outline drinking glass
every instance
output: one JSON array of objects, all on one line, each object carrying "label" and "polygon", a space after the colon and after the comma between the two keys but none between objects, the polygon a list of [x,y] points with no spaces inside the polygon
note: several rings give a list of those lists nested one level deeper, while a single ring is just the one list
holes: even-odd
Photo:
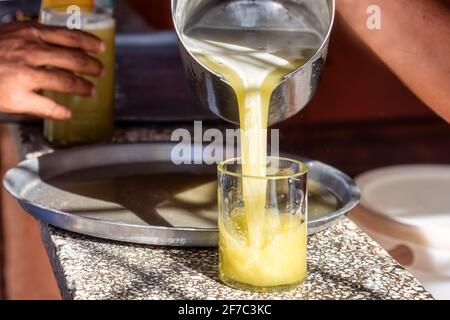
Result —
[{"label": "drinking glass", "polygon": [[[104,73],[100,78],[84,77],[96,86],[96,95],[92,97],[82,97],[70,94],[55,92],[45,92],[46,96],[69,108],[72,113],[72,119],[65,121],[44,120],[44,136],[52,143],[58,145],[72,145],[89,143],[106,142],[111,140],[113,134],[114,120],[115,84],[115,20],[110,13],[100,8],[92,7],[80,7],[80,14],[81,30],[91,33],[103,40],[106,45],[106,51],[93,56],[100,60],[104,66]],[[41,10],[41,22],[47,25],[67,27],[73,19],[74,12],[66,6],[53,6]]]},{"label": "drinking glass", "polygon": [[226,284],[237,289],[264,292],[282,291],[295,288],[305,280],[307,273],[307,166],[299,161],[274,157],[268,157],[266,169],[267,174],[263,177],[242,175],[242,165],[240,159],[227,160],[218,166],[219,243],[219,277]]}]

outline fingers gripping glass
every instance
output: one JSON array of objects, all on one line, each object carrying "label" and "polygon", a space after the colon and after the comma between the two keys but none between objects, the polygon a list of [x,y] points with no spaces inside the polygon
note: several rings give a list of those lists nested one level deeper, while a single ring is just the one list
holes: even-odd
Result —
[{"label": "fingers gripping glass", "polygon": [[72,113],[72,118],[67,121],[58,121],[46,120],[44,126],[44,136],[52,143],[58,145],[71,145],[88,143],[105,142],[110,141],[113,133],[115,88],[114,66],[115,62],[115,21],[111,14],[101,8],[70,6],[55,6],[41,10],[41,22],[47,25],[72,28],[77,27],[100,38],[105,44],[107,50],[94,56],[104,65],[104,74],[98,78],[85,76],[83,77],[95,85],[96,91],[94,96],[88,97],[83,97],[71,94],[56,92],[45,92],[45,95],[60,104],[69,108]]}]

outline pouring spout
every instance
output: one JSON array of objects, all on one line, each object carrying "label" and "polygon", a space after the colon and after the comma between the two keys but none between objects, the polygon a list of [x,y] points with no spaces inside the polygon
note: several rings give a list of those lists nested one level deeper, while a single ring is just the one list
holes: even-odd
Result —
[{"label": "pouring spout", "polygon": [[[271,92],[268,115],[268,124],[273,125],[293,116],[302,110],[313,97],[318,87],[327,56],[329,38],[333,24],[335,12],[335,0],[305,0],[301,2],[293,0],[273,0],[263,1],[233,0],[224,2],[216,0],[172,0],[172,14],[179,42],[182,59],[188,79],[195,94],[204,105],[221,118],[233,123],[239,123],[238,97],[229,78],[218,72],[201,58],[201,51],[188,40],[194,38],[209,44],[232,44],[236,47],[244,48],[243,52],[252,57],[252,64],[264,63],[267,70],[271,70],[266,61],[255,53],[262,53],[291,62],[296,60],[296,66],[285,72]],[[245,59],[244,55],[235,57],[235,64],[240,59]],[[240,68],[234,68],[235,72],[248,72]],[[219,59],[221,64],[226,65],[226,61]],[[228,55],[222,53],[222,58]],[[275,65],[276,59],[272,59]]]}]

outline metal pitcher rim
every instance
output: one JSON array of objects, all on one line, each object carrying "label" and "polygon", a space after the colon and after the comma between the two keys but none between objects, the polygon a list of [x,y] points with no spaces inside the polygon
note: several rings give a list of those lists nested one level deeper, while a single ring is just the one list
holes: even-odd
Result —
[{"label": "metal pitcher rim", "polygon": [[[321,45],[311,57],[300,67],[284,76],[274,91],[285,82],[290,78],[294,76],[305,68],[320,55],[325,46],[327,46],[328,40],[330,39],[334,24],[335,20],[336,12],[336,0],[322,0],[325,1],[331,1],[331,18],[329,26],[326,35],[323,40]],[[190,51],[186,45],[175,20],[175,3],[179,0],[171,0],[172,21],[179,40],[187,50],[188,54],[199,64],[204,68],[221,79],[228,83],[223,76],[217,73],[206,66]]]}]

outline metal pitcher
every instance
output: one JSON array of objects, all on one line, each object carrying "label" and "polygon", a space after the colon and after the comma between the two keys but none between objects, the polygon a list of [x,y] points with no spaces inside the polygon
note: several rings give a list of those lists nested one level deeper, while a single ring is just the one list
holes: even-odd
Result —
[{"label": "metal pitcher", "polygon": [[[321,36],[322,44],[314,55],[302,66],[285,77],[274,91],[271,98],[269,113],[269,125],[277,123],[295,115],[304,108],[314,95],[317,89],[327,56],[329,39],[335,16],[335,0],[227,0],[237,12],[235,16],[239,16],[240,6],[256,6],[254,11],[257,18],[251,20],[262,24],[255,27],[267,28],[273,26],[269,15],[280,8],[293,15],[300,10],[306,10],[309,22],[314,24],[315,31]],[[206,67],[191,53],[183,42],[183,33],[190,23],[215,6],[223,4],[224,0],[172,0],[172,14],[175,27],[178,36],[181,55],[188,78],[195,93],[204,105],[221,118],[233,123],[239,124],[239,117],[237,97],[233,89],[222,77]],[[280,28],[289,28],[292,32],[298,24],[285,21]],[[249,16],[242,20],[243,28],[248,22]]]}]

